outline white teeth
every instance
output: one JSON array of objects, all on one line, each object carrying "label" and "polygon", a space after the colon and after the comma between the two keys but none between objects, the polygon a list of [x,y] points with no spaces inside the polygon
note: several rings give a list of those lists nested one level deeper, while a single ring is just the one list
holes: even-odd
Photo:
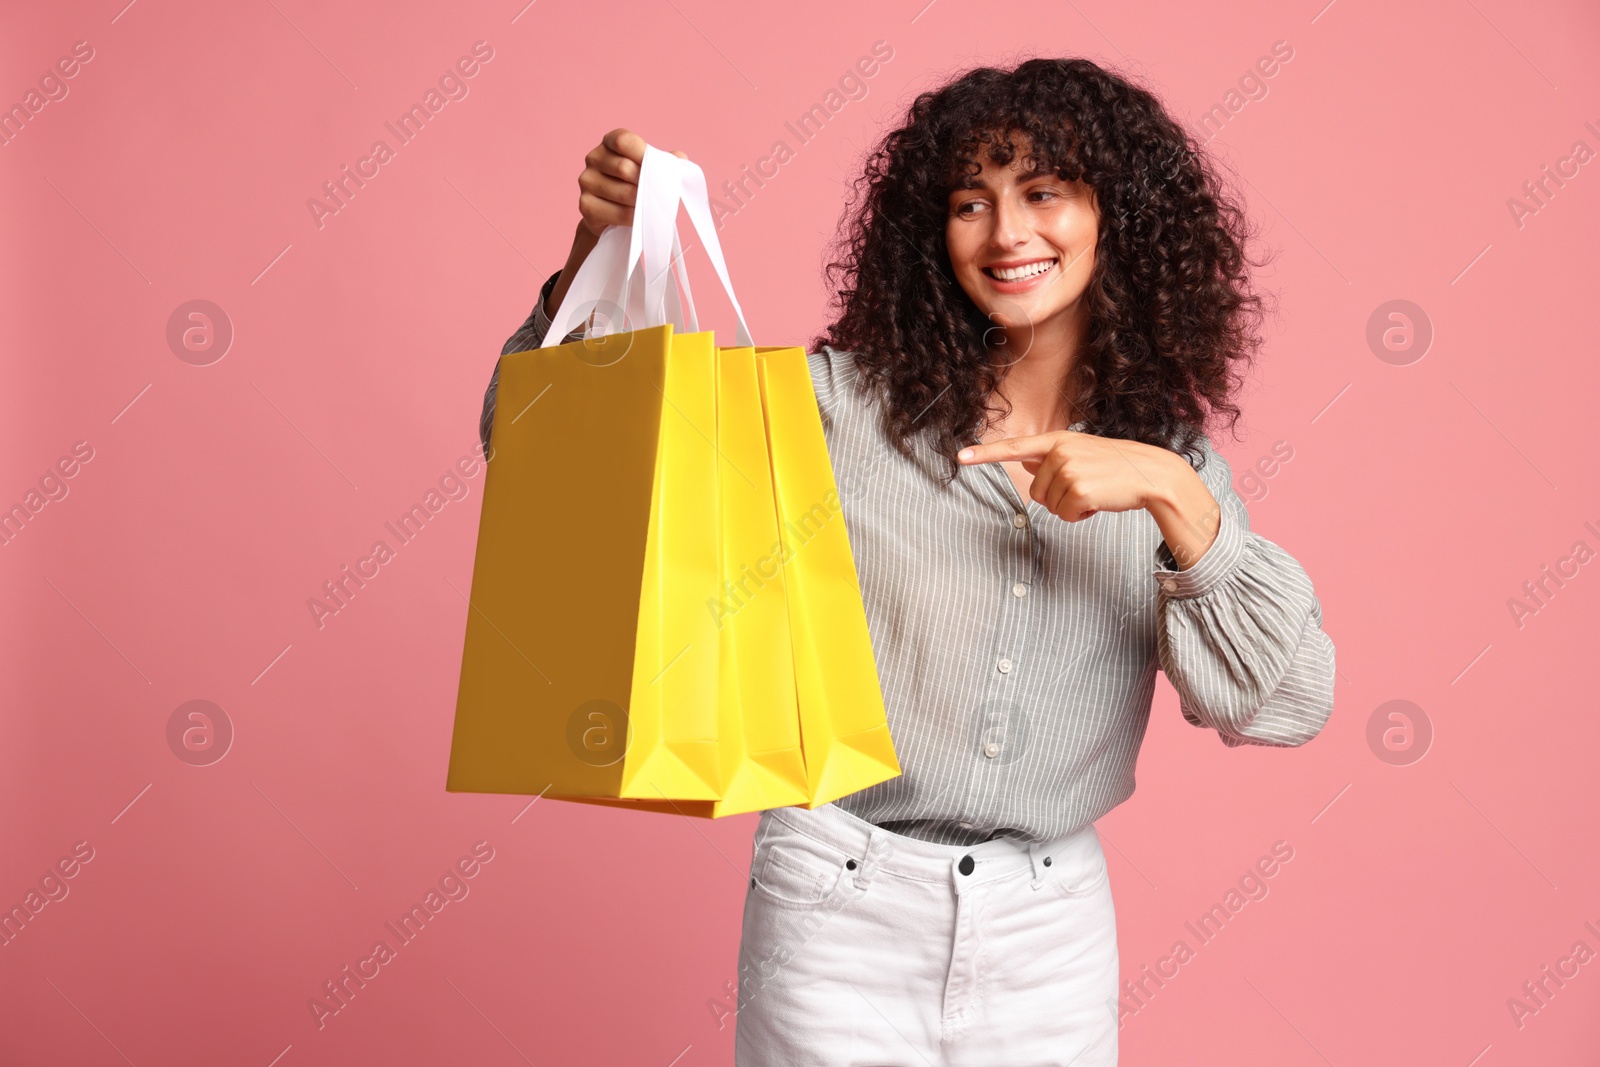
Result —
[{"label": "white teeth", "polygon": [[1044,272],[1054,265],[1055,260],[1048,260],[1015,268],[990,268],[994,276],[1001,280],[1019,280],[1031,277]]}]

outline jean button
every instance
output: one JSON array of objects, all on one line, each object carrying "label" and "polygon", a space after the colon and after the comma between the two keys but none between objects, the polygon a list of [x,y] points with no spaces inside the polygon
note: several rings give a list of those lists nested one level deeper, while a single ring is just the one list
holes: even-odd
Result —
[{"label": "jean button", "polygon": [[975,862],[971,855],[964,855],[959,862],[958,869],[962,875],[970,875],[975,868]]}]

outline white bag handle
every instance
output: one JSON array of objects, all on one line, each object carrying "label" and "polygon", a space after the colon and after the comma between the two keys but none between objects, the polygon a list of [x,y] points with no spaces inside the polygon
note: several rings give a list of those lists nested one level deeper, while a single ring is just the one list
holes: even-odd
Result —
[{"label": "white bag handle", "polygon": [[[737,315],[737,343],[745,347],[754,343],[733,288],[711,214],[704,173],[698,165],[647,144],[641,166],[633,227],[609,226],[579,268],[544,339],[542,348],[557,344],[591,312],[608,304],[620,311],[624,320],[601,332],[645,328],[670,322],[688,333],[699,329],[676,223],[677,206],[683,203]],[[636,266],[645,271],[643,293],[632,281]]]},{"label": "white bag handle", "polygon": [[687,271],[683,262],[683,252],[676,226],[674,226],[672,244],[672,265],[676,285],[667,287],[668,312],[675,324],[681,323],[683,332],[699,332],[699,327],[691,293]]},{"label": "white bag handle", "polygon": [[715,269],[737,317],[737,345],[742,346],[753,346],[753,341],[740,305],[734,292],[710,209],[706,180],[702,169],[690,160],[671,157],[682,173],[681,201]]},{"label": "white bag handle", "polygon": [[[608,226],[574,276],[540,347],[549,347],[562,343],[568,332],[584,324],[592,312],[615,315],[621,320],[602,324],[595,333],[608,333],[666,324],[660,296],[653,303],[648,300],[649,277],[642,286],[634,283],[632,275],[643,259],[645,267],[659,275],[664,287],[670,264],[681,265],[682,251],[677,247],[675,219],[681,187],[680,171],[664,161],[678,162],[677,157],[647,146],[641,167],[632,226]],[[671,294],[674,309],[681,312],[677,291]]]}]

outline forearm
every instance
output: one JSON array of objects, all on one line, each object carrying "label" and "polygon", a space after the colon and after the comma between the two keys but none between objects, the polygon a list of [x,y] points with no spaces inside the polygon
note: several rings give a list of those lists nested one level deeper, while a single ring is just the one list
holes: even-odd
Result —
[{"label": "forearm", "polygon": [[566,263],[561,270],[556,285],[551,291],[544,307],[545,316],[553,318],[559,308],[578,269],[599,241],[597,235],[593,234],[585,223],[581,221],[577,225],[573,242]]}]

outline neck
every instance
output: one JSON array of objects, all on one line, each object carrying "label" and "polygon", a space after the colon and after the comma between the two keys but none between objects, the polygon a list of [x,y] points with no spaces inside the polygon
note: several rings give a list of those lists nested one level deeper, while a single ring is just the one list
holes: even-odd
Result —
[{"label": "neck", "polygon": [[1067,393],[1068,376],[1079,353],[1086,325],[1076,305],[1031,330],[1007,330],[1005,344],[991,351],[996,362],[1005,368],[994,392],[1009,406],[1011,412],[995,422],[984,438],[1019,437],[1067,429],[1083,417]]}]

